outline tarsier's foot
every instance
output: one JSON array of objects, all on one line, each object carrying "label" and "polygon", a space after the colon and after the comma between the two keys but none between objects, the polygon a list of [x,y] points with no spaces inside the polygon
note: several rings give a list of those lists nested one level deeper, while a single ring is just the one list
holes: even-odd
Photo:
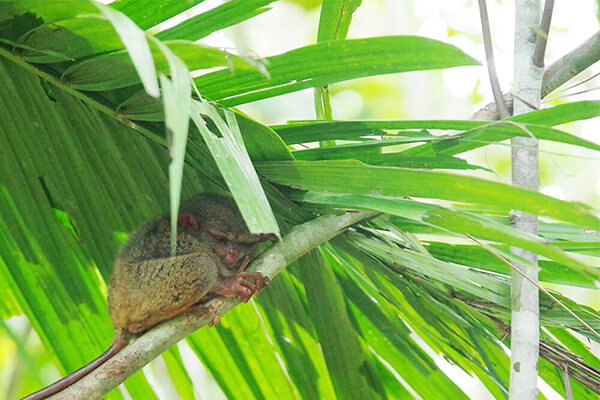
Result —
[{"label": "tarsier's foot", "polygon": [[198,231],[199,225],[198,219],[193,215],[191,214],[179,214],[177,219],[178,225],[181,228],[190,228]]},{"label": "tarsier's foot", "polygon": [[259,294],[261,290],[265,287],[265,278],[260,272],[253,272],[241,271],[243,272],[238,272],[230,278],[224,281],[215,288],[214,292],[226,297],[236,297],[243,302],[248,302],[253,294]]}]

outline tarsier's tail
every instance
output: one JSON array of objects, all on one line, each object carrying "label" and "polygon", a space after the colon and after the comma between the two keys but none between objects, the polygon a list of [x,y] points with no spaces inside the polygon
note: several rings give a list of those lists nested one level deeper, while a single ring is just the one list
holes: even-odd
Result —
[{"label": "tarsier's tail", "polygon": [[103,353],[98,357],[82,367],[68,375],[48,386],[21,399],[22,400],[42,400],[58,392],[63,390],[84,377],[90,373],[116,354],[127,345],[127,341],[123,339],[118,339]]}]

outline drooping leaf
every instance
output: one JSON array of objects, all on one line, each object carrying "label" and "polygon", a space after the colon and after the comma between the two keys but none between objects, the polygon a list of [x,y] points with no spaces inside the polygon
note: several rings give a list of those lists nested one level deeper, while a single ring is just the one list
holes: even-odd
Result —
[{"label": "drooping leaf", "polygon": [[144,87],[146,91],[150,96],[157,97],[160,95],[156,73],[153,58],[147,41],[144,32],[123,14],[107,6],[98,3],[97,6],[105,17],[110,21],[122,40],[133,63]]},{"label": "drooping leaf", "polygon": [[168,60],[171,79],[167,78],[164,74],[160,74],[160,79],[163,96],[163,101],[165,113],[165,121],[169,143],[169,150],[172,160],[169,166],[170,209],[171,231],[171,254],[175,256],[175,250],[177,246],[177,219],[181,196],[181,189],[190,115],[191,95],[191,80],[190,73],[183,62],[171,52],[169,48],[159,41],[155,42]]},{"label": "drooping leaf", "polygon": [[[225,121],[219,114],[216,108],[208,103],[194,100],[192,103],[191,116],[198,130],[213,156],[237,204],[250,232],[257,233],[273,233],[279,236],[279,228],[255,170],[251,162],[243,141],[234,113],[229,110],[225,110]],[[207,126],[203,116],[209,119],[218,131],[219,137],[216,132],[212,132]]]}]

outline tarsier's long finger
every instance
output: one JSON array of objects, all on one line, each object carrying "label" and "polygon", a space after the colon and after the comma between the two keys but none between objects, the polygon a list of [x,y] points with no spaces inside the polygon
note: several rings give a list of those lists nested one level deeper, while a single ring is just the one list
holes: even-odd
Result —
[{"label": "tarsier's long finger", "polygon": [[251,290],[253,292],[251,293],[255,293],[259,290],[257,284],[242,278],[239,282],[239,284]]},{"label": "tarsier's long finger", "polygon": [[208,231],[208,232],[214,239],[218,240],[221,240],[234,241],[235,237],[232,233],[224,231],[214,228],[210,228],[206,230]]},{"label": "tarsier's long finger", "polygon": [[266,288],[266,281],[264,275],[258,272],[253,272],[246,271],[239,273],[239,275],[246,279],[252,279],[256,281],[256,289],[257,287],[256,294],[258,294],[265,286]]},{"label": "tarsier's long finger", "polygon": [[250,289],[240,284],[239,279],[233,278],[221,283],[214,289],[214,293],[221,295],[225,297],[238,297],[242,293],[246,294],[247,293],[252,293]]},{"label": "tarsier's long finger", "polygon": [[249,264],[251,259],[250,258],[247,254],[243,259],[237,272],[244,272],[246,268]]},{"label": "tarsier's long finger", "polygon": [[245,233],[246,234],[241,234],[234,238],[232,241],[239,244],[254,244],[270,240],[271,241],[277,241],[278,237],[272,233],[261,233],[257,234]]}]

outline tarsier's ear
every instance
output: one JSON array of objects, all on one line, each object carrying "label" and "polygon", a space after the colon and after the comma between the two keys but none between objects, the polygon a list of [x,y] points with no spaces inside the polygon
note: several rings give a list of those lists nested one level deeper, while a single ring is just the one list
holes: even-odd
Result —
[{"label": "tarsier's ear", "polygon": [[199,222],[198,220],[194,215],[190,214],[179,214],[177,219],[178,225],[180,228],[184,229],[188,228],[191,229],[198,230],[199,226]]}]

